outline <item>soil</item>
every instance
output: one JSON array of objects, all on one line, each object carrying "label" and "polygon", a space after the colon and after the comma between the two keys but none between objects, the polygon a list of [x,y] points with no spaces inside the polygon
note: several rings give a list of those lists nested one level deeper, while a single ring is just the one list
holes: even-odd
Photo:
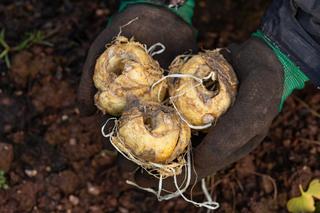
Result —
[{"label": "soil", "polygon": [[[76,105],[75,96],[86,54],[92,41],[106,25],[107,18],[117,9],[115,0],[104,1],[98,0],[58,0],[54,1],[46,0],[2,0],[0,4],[0,28],[6,30],[6,41],[12,46],[18,45],[26,33],[41,30],[52,45],[34,45],[22,51],[15,52],[10,55],[12,65],[10,69],[0,60],[0,169],[4,170],[9,189],[0,189],[0,213],[23,212],[96,212],[206,212],[206,210],[195,207],[180,198],[164,202],[158,202],[154,196],[128,186],[125,182],[126,178],[121,175],[113,154],[105,150],[98,127],[96,118],[82,118]],[[320,115],[320,94],[313,86],[309,86],[302,91],[294,93],[286,102],[283,110],[274,121],[268,135],[257,149],[242,159],[217,174],[212,180],[209,188],[212,195],[222,206],[217,212],[286,212],[286,203],[289,198],[298,194],[298,184],[306,186],[310,180],[320,176]],[[229,0],[201,1],[197,2],[194,24],[199,31],[199,46],[206,49],[226,46],[231,43],[245,41],[258,26],[261,17],[270,1],[266,0],[233,1]],[[205,198],[201,193],[195,193],[194,198],[200,201]]]}]

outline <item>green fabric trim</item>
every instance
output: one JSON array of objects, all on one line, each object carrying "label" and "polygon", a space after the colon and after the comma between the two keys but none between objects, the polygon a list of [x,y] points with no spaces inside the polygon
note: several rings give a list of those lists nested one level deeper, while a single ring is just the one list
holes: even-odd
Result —
[{"label": "green fabric trim", "polygon": [[282,97],[279,108],[279,111],[281,111],[283,107],[285,101],[292,93],[295,89],[303,89],[305,85],[305,82],[309,80],[309,79],[293,61],[286,56],[274,42],[265,35],[262,31],[259,30],[251,35],[261,39],[262,40],[271,48],[282,65],[283,66],[284,74],[284,85]]},{"label": "green fabric trim", "polygon": [[150,4],[160,6],[162,6],[168,9],[179,16],[186,22],[190,25],[192,25],[192,18],[194,14],[195,0],[186,0],[184,4],[179,7],[175,8],[168,7],[167,5],[162,4],[155,1],[149,0],[121,0],[119,8],[119,10],[117,11],[121,12],[126,9],[128,5],[137,4]]}]

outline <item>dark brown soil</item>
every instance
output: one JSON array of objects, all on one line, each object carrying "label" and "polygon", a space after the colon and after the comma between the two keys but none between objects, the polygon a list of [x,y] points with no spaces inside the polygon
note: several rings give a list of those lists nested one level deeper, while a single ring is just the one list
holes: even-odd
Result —
[{"label": "dark brown soil", "polygon": [[[81,118],[75,103],[75,95],[81,74],[81,70],[89,45],[106,24],[107,18],[115,11],[116,5],[114,0],[107,1],[97,0],[58,0],[54,1],[46,0],[2,0],[0,4],[0,28],[6,30],[7,43],[15,47],[24,37],[25,33],[40,30],[47,36],[46,40],[54,46],[35,45],[25,50],[11,54],[12,67],[8,70],[2,60],[0,64],[0,169],[5,171],[9,189],[0,189],[0,213],[21,212],[123,212],[207,212],[184,202],[181,198],[159,203],[154,196],[127,186],[115,162],[115,157],[104,149],[97,122],[94,118]],[[306,186],[311,179],[320,176],[320,115],[320,93],[310,85],[304,90],[295,94],[288,99],[283,110],[275,120],[267,137],[259,147],[243,159],[216,175],[210,187],[213,197],[222,205],[218,212],[286,212],[286,201],[297,193],[299,184]],[[203,48],[212,48],[225,46],[233,42],[245,41],[257,27],[264,10],[270,1],[266,0],[235,1],[227,0],[204,1],[200,0],[197,4],[194,24],[199,30],[199,46]],[[203,195],[195,193],[195,199],[200,201],[204,199]]]}]

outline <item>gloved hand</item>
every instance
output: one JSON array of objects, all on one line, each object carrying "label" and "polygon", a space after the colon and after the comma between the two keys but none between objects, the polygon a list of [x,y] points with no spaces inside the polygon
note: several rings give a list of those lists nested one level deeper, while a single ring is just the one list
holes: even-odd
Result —
[{"label": "gloved hand", "polygon": [[[149,47],[154,44],[160,42],[166,47],[166,50],[161,54],[154,57],[160,64],[165,69],[176,56],[191,50],[196,51],[197,43],[194,29],[185,22],[191,20],[192,14],[190,12],[184,13],[178,9],[175,14],[163,6],[156,6],[152,4],[129,4],[120,6],[121,12],[115,14],[109,24],[98,36],[92,44],[89,51],[84,65],[77,97],[81,114],[87,116],[92,115],[97,116],[97,122],[101,122],[101,127],[108,117],[109,116],[104,116],[100,113],[96,113],[97,109],[94,103],[94,96],[96,92],[92,79],[96,60],[105,49],[105,45],[112,41],[113,38],[118,35],[121,27],[137,17],[139,18],[127,26],[122,28],[122,35],[130,38],[134,36],[135,40],[147,45]],[[106,144],[108,150],[113,148],[107,139],[104,144]],[[135,2],[126,0],[124,3]],[[189,9],[185,7],[181,9]],[[100,132],[100,128],[96,130]],[[191,7],[191,12],[194,10]]]},{"label": "gloved hand", "polygon": [[[292,65],[290,60],[283,55],[277,47],[268,42],[261,32],[257,32],[255,37],[251,38],[239,46],[235,45],[230,46],[228,51],[224,51],[225,58],[231,63],[237,75],[239,82],[239,88],[235,103],[218,121],[216,125],[210,128],[208,133],[199,145],[193,149],[194,171],[198,174],[193,173],[192,184],[197,177],[198,181],[207,176],[213,174],[222,169],[246,155],[260,143],[266,135],[270,126],[272,121],[280,110],[284,101],[295,88],[303,87],[304,83],[307,79],[299,70],[288,69]],[[157,187],[158,181],[151,177],[147,177],[138,172],[135,179],[139,185],[146,187]],[[168,190],[174,190],[173,179],[169,178],[164,181],[164,188]],[[182,177],[177,177],[181,184]]]}]

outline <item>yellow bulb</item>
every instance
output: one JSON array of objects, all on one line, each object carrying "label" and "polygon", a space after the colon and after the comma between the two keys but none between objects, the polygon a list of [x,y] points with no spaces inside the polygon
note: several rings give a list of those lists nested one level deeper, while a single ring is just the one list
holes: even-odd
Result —
[{"label": "yellow bulb", "polygon": [[193,75],[199,79],[203,79],[201,83],[193,78],[181,78],[169,81],[169,93],[172,98],[171,100],[186,121],[192,125],[197,126],[201,126],[212,123],[220,117],[231,106],[235,99],[238,81],[232,68],[229,64],[219,52],[217,49],[213,51],[207,51],[194,56],[185,62],[180,55],[174,60],[170,66],[170,74],[176,74],[176,73]]},{"label": "yellow bulb", "polygon": [[97,60],[93,77],[94,84],[98,91],[95,96],[95,103],[98,108],[105,113],[116,116],[121,115],[127,105],[129,99],[137,99],[141,101],[150,101],[159,102],[163,100],[165,96],[167,88],[166,82],[162,82],[151,90],[152,84],[163,77],[163,72],[158,63],[147,52],[144,46],[137,42],[129,40],[124,37],[118,37],[102,54]]},{"label": "yellow bulb", "polygon": [[146,161],[157,163],[168,163],[172,161],[185,151],[190,142],[191,132],[190,128],[185,123],[181,121],[179,117],[175,112],[173,108],[162,106],[156,103],[149,103],[146,105],[142,105],[132,108],[128,111],[124,112],[119,121],[118,131],[117,136],[112,139],[115,144],[121,144],[120,147],[123,146],[137,157]]}]

